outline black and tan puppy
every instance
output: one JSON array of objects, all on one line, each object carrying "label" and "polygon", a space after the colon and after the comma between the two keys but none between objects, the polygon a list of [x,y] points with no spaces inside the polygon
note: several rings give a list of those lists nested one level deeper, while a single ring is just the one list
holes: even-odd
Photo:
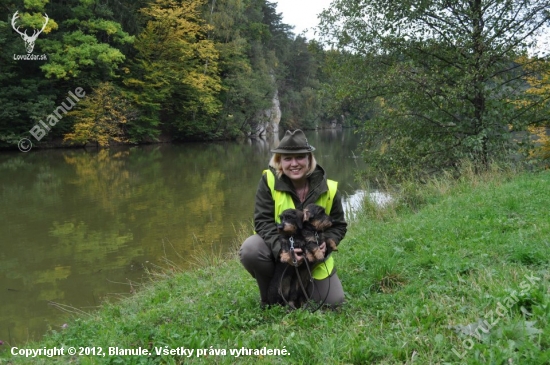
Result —
[{"label": "black and tan puppy", "polygon": [[[291,265],[295,264],[295,259],[291,254],[290,249],[292,245],[294,248],[303,248],[304,245],[303,238],[301,231],[303,226],[303,212],[296,209],[286,209],[280,216],[280,223],[276,225],[280,236],[281,247],[280,261]],[[298,247],[296,245],[296,241],[298,238]],[[291,243],[291,238],[294,243]]]},{"label": "black and tan puppy", "polygon": [[307,299],[304,290],[308,286],[310,278],[310,271],[308,267],[303,261],[298,263],[293,250],[298,248],[305,252],[306,242],[302,235],[301,231],[303,223],[303,213],[295,209],[286,209],[280,216],[281,221],[277,226],[280,235],[281,249],[280,256],[276,263],[275,271],[268,290],[268,304],[287,304],[293,309],[301,307]]},{"label": "black and tan puppy", "polygon": [[[306,241],[306,257],[310,251],[312,256],[308,256],[308,261],[313,262],[321,261],[333,251],[337,251],[337,245],[331,238],[325,238],[323,231],[332,226],[332,220],[330,216],[325,213],[325,208],[315,204],[309,204],[303,211],[303,218],[302,233]],[[319,246],[322,242],[326,242],[326,251],[324,255],[319,248]]]}]

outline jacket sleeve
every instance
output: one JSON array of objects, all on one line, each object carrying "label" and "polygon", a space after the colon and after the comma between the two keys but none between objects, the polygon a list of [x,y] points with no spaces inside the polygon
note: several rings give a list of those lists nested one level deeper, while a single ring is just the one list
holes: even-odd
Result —
[{"label": "jacket sleeve", "polygon": [[259,183],[255,200],[254,225],[256,233],[261,236],[264,241],[270,248],[272,252],[274,261],[278,257],[281,246],[278,237],[279,237],[274,216],[275,206],[265,175],[263,175]]},{"label": "jacket sleeve", "polygon": [[330,215],[333,221],[331,227],[327,229],[324,233],[326,238],[332,238],[335,242],[338,245],[343,238],[344,238],[347,231],[347,224],[345,220],[345,216],[342,204],[341,195],[339,191],[336,192],[331,210]]}]

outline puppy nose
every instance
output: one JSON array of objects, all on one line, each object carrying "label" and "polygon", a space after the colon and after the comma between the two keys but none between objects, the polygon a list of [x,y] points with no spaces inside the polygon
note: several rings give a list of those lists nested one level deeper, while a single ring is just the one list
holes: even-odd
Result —
[{"label": "puppy nose", "polygon": [[283,223],[279,223],[278,225],[277,223],[277,229],[279,230],[283,230],[284,226]]}]

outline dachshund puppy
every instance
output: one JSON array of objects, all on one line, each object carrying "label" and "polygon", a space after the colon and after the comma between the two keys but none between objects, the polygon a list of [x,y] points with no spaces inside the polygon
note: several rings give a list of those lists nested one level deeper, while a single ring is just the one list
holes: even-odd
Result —
[{"label": "dachshund puppy", "polygon": [[[321,261],[333,251],[338,251],[335,241],[329,238],[325,239],[323,232],[326,229],[332,226],[332,220],[330,216],[325,213],[325,208],[315,204],[308,204],[303,212],[303,218],[302,233],[306,241],[306,256],[311,252],[311,256],[308,256],[308,261],[313,262]],[[326,242],[326,251],[324,255],[319,248],[319,246],[322,242]]]},{"label": "dachshund puppy", "polygon": [[280,236],[281,247],[280,260],[282,263],[286,263],[290,265],[296,265],[295,259],[291,254],[290,247],[299,248],[303,248],[303,237],[301,233],[301,230],[303,226],[303,212],[296,209],[286,209],[280,216],[280,223],[276,225]]},{"label": "dachshund puppy", "polygon": [[268,290],[268,305],[279,304],[283,305],[287,304],[293,309],[301,307],[307,299],[306,295],[304,291],[307,287],[311,278],[309,267],[302,261],[299,265],[293,250],[299,248],[304,252],[306,247],[306,242],[302,236],[301,231],[303,224],[303,213],[295,209],[286,209],[280,216],[281,221],[277,226],[280,236],[281,248],[280,257],[276,264],[274,275],[270,283]]}]

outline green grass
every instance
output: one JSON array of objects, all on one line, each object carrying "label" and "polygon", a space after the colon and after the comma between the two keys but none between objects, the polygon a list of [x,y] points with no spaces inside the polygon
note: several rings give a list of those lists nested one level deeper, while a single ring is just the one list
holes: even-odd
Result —
[{"label": "green grass", "polygon": [[[376,210],[369,206],[351,223],[347,238],[342,243],[336,257],[338,272],[346,292],[347,303],[338,311],[288,311],[281,307],[261,310],[256,285],[235,258],[213,261],[219,266],[202,268],[188,272],[164,272],[152,274],[152,282],[130,298],[121,302],[106,303],[100,311],[72,320],[66,330],[51,332],[41,342],[18,347],[35,348],[62,346],[88,347],[152,348],[158,347],[195,349],[193,358],[174,355],[153,356],[85,356],[27,359],[11,356],[5,350],[0,359],[8,363],[145,364],[219,363],[322,364],[550,364],[550,295],[549,291],[550,237],[550,172],[535,174],[518,174],[494,173],[486,177],[472,177],[451,183],[450,179],[433,180],[421,187],[411,185],[402,190],[410,193],[383,210]],[[253,355],[236,358],[229,354],[229,349],[284,349],[290,353],[285,356]],[[476,336],[468,335],[467,325],[486,319],[488,326]],[[196,356],[196,349],[210,349],[226,349],[227,355]]]}]

